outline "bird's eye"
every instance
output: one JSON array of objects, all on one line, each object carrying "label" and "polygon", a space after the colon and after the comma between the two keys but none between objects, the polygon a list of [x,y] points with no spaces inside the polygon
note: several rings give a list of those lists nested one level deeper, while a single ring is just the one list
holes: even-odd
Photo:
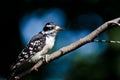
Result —
[{"label": "bird's eye", "polygon": [[54,27],[52,26],[45,26],[44,29],[44,31],[46,31],[54,29]]},{"label": "bird's eye", "polygon": [[52,22],[48,22],[50,23],[47,23],[43,29],[45,31],[53,30],[54,29],[56,25]]},{"label": "bird's eye", "polygon": [[49,27],[50,30],[54,29],[54,27]]},{"label": "bird's eye", "polygon": [[45,28],[42,30],[47,31],[50,29],[48,27],[43,27]]}]

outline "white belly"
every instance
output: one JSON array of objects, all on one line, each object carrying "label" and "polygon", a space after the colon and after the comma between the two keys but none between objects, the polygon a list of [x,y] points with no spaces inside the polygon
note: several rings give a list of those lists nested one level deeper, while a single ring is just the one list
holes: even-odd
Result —
[{"label": "white belly", "polygon": [[42,58],[43,58],[43,55],[44,57],[46,53],[47,54],[49,50],[51,50],[54,45],[55,40],[54,37],[46,37],[46,43],[45,41],[46,44],[41,51],[37,53],[31,58],[30,62],[36,62]]}]

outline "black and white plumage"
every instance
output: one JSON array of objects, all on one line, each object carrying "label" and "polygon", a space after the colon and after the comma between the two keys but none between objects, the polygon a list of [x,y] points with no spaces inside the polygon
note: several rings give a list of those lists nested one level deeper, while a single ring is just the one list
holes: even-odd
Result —
[{"label": "black and white plumage", "polygon": [[[15,64],[12,65],[11,69],[14,71],[22,66],[27,62],[32,63],[32,62],[35,63],[44,58],[45,58],[45,57],[47,54],[49,50],[51,50],[54,45],[55,39],[56,36],[59,31],[63,29],[61,28],[52,22],[48,22],[50,23],[47,23],[44,27],[42,31],[32,37],[32,38],[28,43],[26,46],[21,52],[18,56],[18,58]],[[14,75],[16,74],[12,74],[12,76]]]}]

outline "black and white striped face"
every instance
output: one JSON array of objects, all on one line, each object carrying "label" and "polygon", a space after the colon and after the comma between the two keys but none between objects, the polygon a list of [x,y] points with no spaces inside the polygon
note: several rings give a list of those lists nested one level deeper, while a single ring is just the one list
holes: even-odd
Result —
[{"label": "black and white striped face", "polygon": [[44,33],[48,34],[55,33],[59,32],[60,30],[64,30],[52,22],[48,22],[50,23],[47,23],[43,29]]}]

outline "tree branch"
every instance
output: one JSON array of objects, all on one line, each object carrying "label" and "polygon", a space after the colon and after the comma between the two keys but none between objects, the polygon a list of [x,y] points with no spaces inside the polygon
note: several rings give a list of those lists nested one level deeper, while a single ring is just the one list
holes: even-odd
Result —
[{"label": "tree branch", "polygon": [[[114,25],[120,26],[120,18],[116,18],[116,19],[111,20],[107,22],[106,22],[99,27],[95,30],[85,37],[80,39],[77,41],[73,43],[58,50],[50,55],[47,59],[46,63],[49,63],[54,60],[61,57],[62,56],[78,48],[87,43],[91,42],[91,41],[95,39],[93,38],[95,38],[103,32],[109,28]],[[45,62],[41,61],[39,61],[39,62],[35,64],[32,68],[28,69],[27,71],[20,74],[15,77],[17,79],[19,79],[26,75],[30,73],[34,70],[36,70],[41,67],[41,66],[45,64]]]}]

